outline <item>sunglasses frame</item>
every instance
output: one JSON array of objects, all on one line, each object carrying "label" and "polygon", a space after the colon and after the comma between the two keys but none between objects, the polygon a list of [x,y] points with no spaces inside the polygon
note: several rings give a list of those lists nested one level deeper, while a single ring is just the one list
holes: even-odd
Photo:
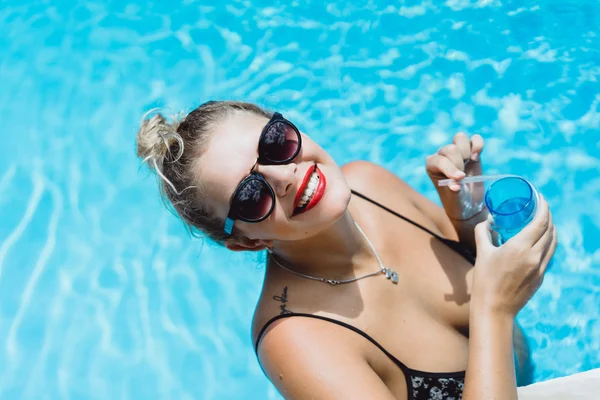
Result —
[{"label": "sunglasses frame", "polygon": [[[239,220],[251,223],[258,223],[268,218],[272,212],[275,206],[276,198],[275,192],[264,176],[257,171],[253,171],[258,164],[265,165],[281,165],[289,163],[297,157],[301,149],[302,143],[301,135],[297,127],[292,123],[283,117],[281,113],[275,112],[263,129],[259,138],[258,147],[258,157],[249,174],[239,183],[230,200],[230,207],[223,231],[228,235],[231,235],[235,220]],[[258,180],[268,188],[272,200],[270,209],[265,215],[257,219],[251,219],[244,217],[239,214],[239,210],[235,203],[235,199],[245,184],[254,180]],[[298,141],[297,149],[292,156],[284,160],[272,160],[264,155],[263,139],[270,127],[276,122],[281,122],[289,126],[295,131]]]}]

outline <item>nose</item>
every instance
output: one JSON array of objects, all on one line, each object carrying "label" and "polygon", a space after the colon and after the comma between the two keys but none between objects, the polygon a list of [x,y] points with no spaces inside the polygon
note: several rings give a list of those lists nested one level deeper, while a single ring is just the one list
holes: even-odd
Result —
[{"label": "nose", "polygon": [[272,187],[278,197],[283,197],[287,195],[294,185],[296,179],[297,165],[293,163],[282,165],[266,165],[268,166],[260,165],[258,168],[259,172],[263,175]]}]

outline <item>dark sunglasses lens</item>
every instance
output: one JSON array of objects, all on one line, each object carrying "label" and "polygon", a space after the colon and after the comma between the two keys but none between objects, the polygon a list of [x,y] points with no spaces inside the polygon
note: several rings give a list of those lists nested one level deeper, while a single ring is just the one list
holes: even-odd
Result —
[{"label": "dark sunglasses lens", "polygon": [[261,145],[261,149],[263,156],[273,161],[286,161],[294,157],[298,150],[299,146],[299,141],[298,134],[294,128],[287,123],[280,121],[278,121],[271,124],[267,129],[263,137]]},{"label": "dark sunglasses lens", "polygon": [[236,196],[235,200],[235,204],[239,216],[249,220],[256,220],[260,219],[268,214],[273,204],[273,200],[271,192],[264,182],[258,179],[251,179],[243,184]]}]

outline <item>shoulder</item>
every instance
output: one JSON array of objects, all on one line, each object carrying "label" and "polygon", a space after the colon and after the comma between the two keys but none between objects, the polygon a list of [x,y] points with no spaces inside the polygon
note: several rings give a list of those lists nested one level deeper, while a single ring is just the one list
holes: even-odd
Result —
[{"label": "shoulder", "polygon": [[[298,349],[302,351],[310,351],[311,343],[318,343],[318,347],[326,345],[341,345],[348,351],[352,352],[353,346],[348,346],[348,342],[355,339],[354,335],[348,335],[344,328],[326,321],[321,320],[319,316],[313,315],[316,304],[314,298],[323,297],[323,293],[314,291],[315,285],[304,286],[302,282],[283,282],[271,276],[267,278],[257,305],[252,322],[252,340],[262,365],[273,363],[278,364],[284,361],[278,358],[280,350],[292,354]],[[321,303],[322,308],[327,309],[327,299]]]},{"label": "shoulder", "polygon": [[297,316],[289,316],[276,321],[269,326],[261,340],[258,350],[258,358],[267,376],[285,398],[309,399],[354,398],[367,398],[374,394],[379,398],[392,399],[390,392],[365,358],[359,341],[341,327],[312,318]]},{"label": "shoulder", "polygon": [[399,212],[408,212],[412,210],[431,221],[444,236],[453,239],[457,238],[456,232],[442,207],[436,204],[410,186],[409,184],[387,169],[371,162],[361,160],[351,162],[342,166],[342,171],[348,184],[352,189],[364,194]]},{"label": "shoulder", "polygon": [[328,349],[330,354],[343,353],[349,358],[360,359],[360,354],[355,347],[349,345],[348,341],[354,338],[348,338],[344,328],[318,319],[300,315],[288,315],[270,324],[261,338],[257,351],[261,363],[266,371],[275,367],[285,367],[288,357],[296,362],[313,363],[310,359],[324,354],[323,349]]},{"label": "shoulder", "polygon": [[385,168],[371,162],[359,160],[351,162],[342,166],[342,171],[349,185],[352,189],[377,199],[388,199],[387,203],[391,208],[400,203],[409,203],[414,204],[419,198],[423,196],[413,189],[410,185],[393,173]]},{"label": "shoulder", "polygon": [[341,168],[343,173],[347,180],[358,183],[366,179],[376,178],[385,180],[394,178],[402,183],[403,181],[390,171],[381,166],[371,162],[363,160],[356,160],[343,165]]}]

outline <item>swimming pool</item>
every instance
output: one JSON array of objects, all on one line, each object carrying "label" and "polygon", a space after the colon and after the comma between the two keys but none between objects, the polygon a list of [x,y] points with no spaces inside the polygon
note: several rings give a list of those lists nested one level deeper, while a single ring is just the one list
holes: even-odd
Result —
[{"label": "swimming pool", "polygon": [[279,398],[262,374],[251,349],[249,327],[263,272],[259,256],[235,254],[187,237],[183,226],[161,207],[154,180],[134,157],[134,137],[141,114],[153,106],[169,106],[174,112],[213,98],[246,99],[281,111],[343,163],[355,159],[368,159],[386,166],[430,198],[437,198],[424,170],[424,158],[460,130],[481,133],[487,141],[483,158],[487,172],[521,174],[532,180],[549,201],[559,230],[560,248],[542,287],[518,318],[531,337],[536,382],[600,366],[600,202],[600,37],[600,3],[593,0],[535,2],[487,0],[405,1],[394,7],[385,1],[344,2],[186,1],[174,8],[165,2],[67,1],[56,2],[5,2],[0,12],[0,104],[2,150],[0,168],[0,391],[6,399],[197,399]]}]

